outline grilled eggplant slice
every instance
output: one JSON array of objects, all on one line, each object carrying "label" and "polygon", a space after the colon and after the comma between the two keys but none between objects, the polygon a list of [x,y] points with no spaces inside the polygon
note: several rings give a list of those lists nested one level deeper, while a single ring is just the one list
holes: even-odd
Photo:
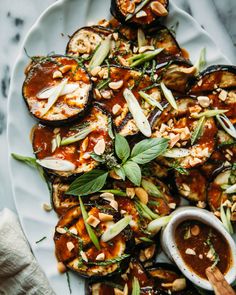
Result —
[{"label": "grilled eggplant slice", "polygon": [[90,153],[95,151],[93,150],[99,142],[102,147],[101,154],[111,149],[112,141],[108,133],[108,129],[109,119],[108,115],[104,113],[98,105],[94,105],[89,115],[83,119],[80,123],[65,127],[57,128],[48,127],[40,124],[35,127],[33,131],[33,148],[40,165],[47,169],[47,171],[58,176],[67,177],[77,174],[89,171],[95,168],[99,164],[95,160],[91,158]]},{"label": "grilled eggplant slice", "polygon": [[139,93],[142,89],[146,94],[151,95],[152,99],[157,102],[161,101],[161,96],[160,91],[157,87],[153,87],[149,90],[143,90],[147,87],[154,85],[150,78],[146,75],[138,71],[133,70],[128,68],[116,66],[112,66],[110,67],[103,67],[101,71],[96,75],[97,81],[95,85],[94,95],[95,99],[99,101],[106,110],[111,113],[113,117],[113,121],[119,133],[124,136],[136,134],[139,131],[129,109],[125,99],[123,93],[126,88],[132,88],[132,92],[136,98],[140,105],[142,109],[145,116],[148,117],[151,113],[156,107],[144,101]]},{"label": "grilled eggplant slice", "polygon": [[206,202],[207,181],[206,179],[198,169],[190,169],[188,175],[184,175],[177,172],[175,174],[175,180],[176,186],[180,195],[192,202]]},{"label": "grilled eggplant slice", "polygon": [[235,186],[236,180],[236,171],[234,167],[229,168],[231,167],[224,169],[224,171],[220,172],[210,184],[208,188],[208,203],[210,207],[213,212],[220,210],[220,206],[226,201],[228,200],[228,201],[231,206],[232,210],[232,214],[236,215],[236,205],[233,205],[236,203],[235,194],[236,190]]},{"label": "grilled eggplant slice", "polygon": [[190,94],[201,95],[207,95],[209,98],[213,107],[220,109],[229,110],[225,114],[235,125],[236,121],[236,66],[211,66],[201,73],[199,78],[193,84],[190,89]]},{"label": "grilled eggplant slice", "polygon": [[101,26],[91,26],[89,27],[84,27],[75,32],[71,37],[67,45],[66,54],[70,55],[74,57],[78,57],[82,59],[86,65],[88,64],[98,46],[100,45],[101,41],[105,39],[109,36],[111,37],[111,42],[110,53],[108,59],[111,64],[120,64],[120,57],[125,58],[125,59],[131,56],[132,52],[132,48],[130,42],[123,36],[119,33],[114,33],[114,30],[110,28],[106,28]]},{"label": "grilled eggplant slice", "polygon": [[79,66],[75,59],[62,56],[52,56],[38,59],[38,62],[33,62],[29,68],[28,68],[22,91],[24,99],[31,114],[42,123],[49,125],[59,125],[70,122],[81,117],[89,105],[92,98],[92,83],[86,70]]},{"label": "grilled eggplant slice", "polygon": [[111,0],[111,11],[112,15],[116,18],[122,23],[126,23],[131,24],[135,26],[149,26],[155,23],[159,20],[164,17],[168,14],[168,0],[164,0],[148,1],[148,3],[139,9],[140,5],[146,1],[139,2],[141,1],[121,0]]},{"label": "grilled eggplant slice", "polygon": [[[102,241],[101,237],[105,230],[121,218],[118,212],[108,204],[103,204],[99,206],[97,203],[87,202],[89,203],[84,205],[89,216],[93,216],[98,223],[96,227],[92,227],[94,233],[97,237],[100,245],[100,250],[96,248],[90,238],[86,229],[84,220],[79,206],[72,207],[61,217],[56,227],[54,238],[56,254],[58,261],[62,262],[69,268],[77,272],[82,276],[87,277],[102,277],[111,275],[118,271],[121,266],[121,263],[128,262],[127,261],[132,244],[132,233],[128,225],[121,233],[120,233],[107,242]],[[108,213],[114,219],[111,221],[101,221],[99,218],[99,213]]]},{"label": "grilled eggplant slice", "polygon": [[133,258],[132,259],[126,272],[121,275],[116,276],[109,280],[101,281],[90,281],[87,286],[86,295],[116,295],[119,289],[121,293],[122,291],[126,290],[127,293],[123,294],[132,294],[132,286],[134,279],[138,280],[140,289],[140,295],[152,295],[156,294],[154,288],[154,280],[148,276],[143,266],[139,263],[137,259]]},{"label": "grilled eggplant slice", "polygon": [[58,177],[57,177],[53,180],[52,185],[52,199],[53,207],[57,214],[60,216],[66,213],[67,210],[72,207],[79,204],[79,201],[77,196],[71,195],[67,195],[65,194],[69,187],[71,182],[70,182],[63,180],[63,181]]},{"label": "grilled eggplant slice", "polygon": [[174,110],[169,104],[162,113],[152,117],[151,124],[153,127],[153,132],[152,137],[165,137],[170,139],[170,153],[164,157],[159,157],[158,161],[164,165],[168,166],[172,166],[178,162],[178,165],[183,168],[190,168],[204,163],[209,158],[213,151],[215,146],[215,137],[217,132],[217,128],[213,118],[206,118],[205,122],[198,138],[192,145],[191,140],[199,120],[192,117],[192,114],[197,111],[202,110],[197,101],[191,98],[181,98],[176,101],[178,109]]},{"label": "grilled eggplant slice", "polygon": [[146,270],[151,277],[155,282],[155,286],[156,292],[155,294],[165,295],[165,294],[188,295],[198,295],[200,294],[193,286],[181,273],[174,265],[163,263],[156,263],[154,266],[146,268]]}]

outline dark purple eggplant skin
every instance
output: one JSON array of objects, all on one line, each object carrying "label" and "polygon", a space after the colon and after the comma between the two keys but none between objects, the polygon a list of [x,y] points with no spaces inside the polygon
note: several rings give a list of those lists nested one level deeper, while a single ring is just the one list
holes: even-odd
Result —
[{"label": "dark purple eggplant skin", "polygon": [[[236,66],[230,65],[213,65],[206,68],[206,69],[201,72],[200,73],[197,77],[194,78],[189,81],[188,89],[188,93],[193,94],[195,94],[194,90],[193,92],[193,87],[195,87],[199,81],[203,78],[208,75],[217,74],[217,72],[227,72],[231,73],[235,75],[235,81],[236,81]],[[209,90],[205,91],[204,90],[202,91],[199,92],[210,92],[214,90],[214,84]],[[235,88],[236,86],[236,82],[235,85],[235,86],[228,88]],[[200,85],[199,87],[201,87]],[[226,87],[225,89],[227,89]]]},{"label": "dark purple eggplant skin", "polygon": [[[181,272],[177,267],[176,265],[165,263],[154,263],[154,265],[150,267],[145,268],[145,269],[150,277],[153,278],[154,278],[156,284],[155,289],[155,294],[158,295],[165,295],[169,294],[168,292],[158,287],[158,278],[152,276],[149,272],[149,271],[157,269],[165,271],[169,271],[175,273],[178,278],[183,277],[184,277]],[[174,292],[173,294],[178,295],[200,295],[200,294],[190,281],[186,279],[187,283],[187,286],[185,290],[181,291]]]},{"label": "dark purple eggplant skin", "polygon": [[[164,17],[160,17],[156,16],[156,18],[150,23],[141,23],[143,24],[137,23],[135,22],[131,19],[127,21],[125,19],[127,18],[121,12],[117,3],[117,0],[111,0],[111,4],[110,9],[111,14],[119,21],[123,24],[125,24],[130,25],[130,26],[135,28],[138,27],[148,28],[160,23],[166,18]],[[169,0],[167,0],[167,1],[166,7],[168,11],[169,4]]]},{"label": "dark purple eggplant skin", "polygon": [[94,31],[95,33],[103,35],[105,37],[113,33],[114,31],[114,30],[110,28],[106,28],[102,26],[96,25],[92,26],[87,26],[80,28],[71,35],[66,47],[66,54],[70,54],[70,49],[69,51],[70,43],[71,41],[76,34],[80,31],[84,29],[91,31]]},{"label": "dark purple eggplant skin", "polygon": [[[71,123],[78,121],[84,117],[90,109],[93,98],[93,82],[90,75],[86,70],[85,68],[83,69],[87,72],[86,73],[89,78],[91,85],[91,89],[90,87],[89,94],[87,104],[84,109],[84,110],[77,114],[73,116],[66,119],[61,120],[57,120],[51,121],[40,118],[39,118],[33,114],[32,113],[29,108],[29,106],[27,102],[27,100],[24,95],[24,89],[28,73],[29,75],[32,69],[33,72],[35,66],[37,66],[40,62],[39,63],[35,62],[32,62],[26,69],[26,77],[22,87],[22,96],[24,101],[31,116],[38,121],[43,124],[47,126],[57,127],[69,125]],[[57,54],[58,55],[53,55],[49,57],[53,59],[54,59],[62,57],[63,58],[71,59],[75,60],[73,57],[61,55]]]}]

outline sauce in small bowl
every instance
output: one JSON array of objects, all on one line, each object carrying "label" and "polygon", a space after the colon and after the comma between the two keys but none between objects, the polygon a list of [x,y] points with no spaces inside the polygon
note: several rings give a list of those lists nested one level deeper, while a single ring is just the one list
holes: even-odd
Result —
[{"label": "sauce in small bowl", "polygon": [[209,211],[190,206],[180,208],[172,213],[172,218],[162,232],[161,241],[163,250],[167,255],[178,267],[185,276],[196,285],[204,289],[213,291],[213,289],[206,277],[205,270],[207,267],[216,265],[224,275],[226,280],[230,284],[232,284],[236,278],[236,246],[235,242],[228,232],[224,228],[222,223]]},{"label": "sauce in small bowl", "polygon": [[195,220],[188,220],[184,221],[178,225],[175,231],[175,241],[180,254],[186,265],[194,272],[201,277],[206,279],[205,269],[209,267],[217,266],[222,273],[223,274],[227,274],[226,273],[230,267],[232,260],[230,247],[224,236],[218,231],[214,228],[207,225],[202,222]]}]

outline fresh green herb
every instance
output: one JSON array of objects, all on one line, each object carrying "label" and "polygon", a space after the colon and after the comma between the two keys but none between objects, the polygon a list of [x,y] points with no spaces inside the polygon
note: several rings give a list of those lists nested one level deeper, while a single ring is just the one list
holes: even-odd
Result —
[{"label": "fresh green herb", "polygon": [[160,230],[160,229],[168,224],[172,217],[173,216],[169,215],[167,216],[163,216],[156,219],[152,221],[148,224],[147,231],[151,233],[153,235],[157,234]]},{"label": "fresh green herb", "polygon": [[183,175],[189,175],[189,171],[185,168],[184,168],[180,165],[179,161],[173,161],[175,162],[171,163],[171,168],[170,166],[169,170],[173,170],[173,169],[179,173]]},{"label": "fresh green herb", "polygon": [[142,215],[149,216],[149,218],[147,219],[151,220],[159,218],[159,215],[155,213],[147,206],[138,200],[136,198],[135,203],[136,207],[137,205],[137,209],[138,207],[141,213],[142,211]]},{"label": "fresh green herb", "polygon": [[115,263],[119,263],[123,260],[129,257],[131,255],[127,254],[123,254],[119,256],[118,257],[103,261],[97,262],[89,262],[86,264],[90,265],[105,266],[110,265]]},{"label": "fresh green herb", "polygon": [[142,69],[141,74],[137,80],[136,79],[135,83],[132,88],[135,86],[137,87],[137,85],[138,87],[143,78],[149,65],[149,62],[145,62]]},{"label": "fresh green herb", "polygon": [[236,137],[236,129],[229,119],[225,114],[221,115],[216,115],[216,118],[224,130],[231,136],[235,139]]},{"label": "fresh green herb", "polygon": [[144,53],[140,54],[139,54],[132,58],[135,60],[135,61],[131,63],[130,67],[132,68],[135,67],[139,66],[148,61],[152,60],[156,55],[160,54],[163,50],[163,48],[158,48],[160,49],[156,49],[152,51],[148,51]]},{"label": "fresh green herb", "polygon": [[149,0],[144,0],[138,5],[137,5],[133,13],[134,14],[128,14],[125,20],[126,21],[130,20],[131,18],[141,10],[143,10],[141,9],[151,1]]},{"label": "fresh green herb", "polygon": [[194,130],[191,136],[191,144],[193,145],[199,138],[199,136],[200,138],[202,134],[205,121],[205,116],[202,116],[198,121],[198,122],[195,129]]},{"label": "fresh green herb", "polygon": [[233,146],[235,146],[236,145],[236,141],[232,140],[227,140],[229,141],[225,141],[219,144],[218,147]]},{"label": "fresh green herb", "polygon": [[61,64],[57,62],[54,57],[50,55],[55,55],[55,53],[53,52],[50,53],[45,56],[30,56],[27,51],[25,47],[24,49],[25,53],[28,58],[31,59],[32,62],[36,63],[51,62],[60,66],[61,66]]},{"label": "fresh green herb", "polygon": [[166,151],[163,155],[164,157],[171,158],[182,158],[190,155],[190,153],[189,149],[185,148],[171,148],[171,149]]},{"label": "fresh green herb", "polygon": [[148,90],[152,89],[159,86],[159,83],[158,85],[157,80],[155,83],[151,84],[151,85],[144,88],[141,90],[144,92]]},{"label": "fresh green herb", "polygon": [[228,185],[225,191],[226,194],[232,194],[236,193],[236,183],[232,185]]},{"label": "fresh green herb", "polygon": [[87,213],[83,203],[81,197],[79,197],[80,207],[84,222],[87,232],[91,240],[97,249],[100,250],[100,246],[99,241],[94,231],[90,225],[88,224],[86,220],[87,220],[89,216],[88,217],[88,213]]},{"label": "fresh green herb", "polygon": [[139,239],[144,242],[149,243],[154,243],[154,241],[153,240],[146,237],[140,237]]},{"label": "fresh green herb", "polygon": [[160,85],[162,91],[166,99],[175,110],[178,110],[178,107],[174,97],[170,89],[167,88],[163,82],[161,82]]},{"label": "fresh green herb", "polygon": [[70,279],[68,271],[66,273],[67,283],[70,295],[71,293],[72,295],[71,282],[70,284]]},{"label": "fresh green herb", "polygon": [[117,133],[115,136],[115,148],[116,154],[123,163],[127,160],[130,155],[130,149],[129,144],[125,137],[124,137]]},{"label": "fresh green herb", "polygon": [[108,117],[108,134],[112,140],[115,138],[113,131],[113,128],[112,121],[111,117]]},{"label": "fresh green herb", "polygon": [[126,175],[125,174],[124,168],[121,166],[122,167],[117,168],[119,167],[115,167],[114,170],[117,175],[121,177],[122,180],[125,180]]},{"label": "fresh green herb", "polygon": [[190,238],[191,236],[191,231],[190,226],[186,226],[184,236],[184,240],[186,240]]},{"label": "fresh green herb", "polygon": [[146,139],[136,144],[132,150],[131,155],[131,159],[132,161],[137,163],[138,164],[145,164],[153,160],[164,153],[167,149],[168,145],[168,139],[162,138],[153,138],[149,139]]},{"label": "fresh green herb", "polygon": [[105,184],[108,174],[108,172],[101,170],[97,170],[95,169],[91,171],[86,173],[81,176],[80,176],[72,182],[66,194],[74,195],[78,196],[82,196],[94,193],[102,189]]},{"label": "fresh green herb", "polygon": [[200,118],[204,116],[207,118],[213,117],[224,113],[228,111],[227,110],[223,110],[216,109],[212,110],[208,110],[204,112],[198,113],[195,114],[195,113],[191,115],[193,118]]},{"label": "fresh green herb", "polygon": [[230,211],[227,215],[225,212],[224,206],[222,205],[221,204],[220,210],[220,214],[221,220],[226,230],[231,234],[233,234],[234,231],[233,230],[232,225],[230,219],[230,213],[229,215]]},{"label": "fresh green herb", "polygon": [[18,154],[12,153],[11,155],[14,159],[22,162],[28,165],[29,166],[37,169],[42,179],[45,180],[48,186],[48,187],[50,191],[50,185],[48,183],[48,179],[47,179],[43,169],[36,161],[36,158],[23,156]]},{"label": "fresh green herb", "polygon": [[64,230],[71,236],[77,239],[78,240],[79,248],[79,252],[83,250],[83,240],[77,235],[73,233],[66,227],[64,227]]},{"label": "fresh green herb", "polygon": [[132,283],[132,291],[131,295],[140,295],[140,285],[138,279],[135,277],[134,276]]},{"label": "fresh green herb", "polygon": [[148,201],[147,205],[152,207],[153,206],[158,206],[161,204],[157,201],[152,200]]},{"label": "fresh green herb", "polygon": [[41,242],[46,239],[48,238],[45,236],[43,237],[39,240],[35,242],[37,244]]},{"label": "fresh green herb", "polygon": [[178,21],[170,27],[169,30],[175,37],[176,35],[176,33],[179,26],[179,21]]},{"label": "fresh green herb", "polygon": [[151,73],[150,77],[152,82],[155,83],[156,81],[156,79],[154,77],[156,70],[156,60],[154,60],[156,59],[152,60],[152,66]]},{"label": "fresh green herb", "polygon": [[111,79],[109,78],[105,79],[107,80],[102,80],[97,84],[96,88],[99,90],[103,89],[104,88],[110,83]]},{"label": "fresh green herb", "polygon": [[149,104],[152,106],[158,107],[162,112],[163,110],[163,108],[161,104],[150,95],[142,91],[139,91],[140,96]]},{"label": "fresh green herb", "polygon": [[109,35],[106,39],[102,40],[97,50],[93,56],[90,62],[88,67],[89,71],[90,71],[97,66],[100,66],[106,58],[110,51],[111,43],[111,38]]},{"label": "fresh green herb", "polygon": [[116,189],[107,189],[105,190],[100,190],[100,192],[111,193],[118,196],[124,196],[125,198],[126,194],[126,193],[120,190]]},{"label": "fresh green herb", "polygon": [[214,247],[211,240],[212,234],[211,230],[206,241],[206,244],[210,247],[210,251],[213,257],[214,261],[213,265],[210,267],[213,268],[217,265],[220,260],[219,256]]},{"label": "fresh green herb", "polygon": [[231,212],[230,208],[227,208],[226,211],[226,217],[228,222],[228,226],[230,234],[233,234],[234,233],[234,229],[231,222]]},{"label": "fresh green herb", "polygon": [[199,73],[202,69],[203,70],[206,65],[206,48],[203,48],[200,53],[199,57],[194,66],[195,67],[197,71],[195,72]]},{"label": "fresh green herb", "polygon": [[141,180],[141,170],[138,164],[135,162],[131,160],[128,160],[123,166],[123,167],[125,174],[129,180],[137,186],[140,186]]},{"label": "fresh green herb", "polygon": [[81,130],[77,133],[71,136],[66,138],[62,138],[61,142],[60,143],[61,146],[68,145],[82,140],[88,136],[93,130],[90,126],[88,127],[87,127]]},{"label": "fresh green herb", "polygon": [[149,195],[155,197],[162,197],[163,195],[163,194],[154,183],[145,179],[142,179],[141,184],[142,186]]}]

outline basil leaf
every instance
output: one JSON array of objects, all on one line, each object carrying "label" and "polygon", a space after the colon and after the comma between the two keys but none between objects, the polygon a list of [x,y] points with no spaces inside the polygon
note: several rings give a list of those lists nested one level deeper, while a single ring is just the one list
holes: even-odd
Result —
[{"label": "basil leaf", "polygon": [[167,150],[168,144],[168,139],[162,138],[154,138],[150,139],[146,139],[136,144],[133,149],[131,153],[131,160],[139,164],[145,164],[156,158],[162,154]]},{"label": "basil leaf", "polygon": [[140,186],[141,180],[141,170],[138,164],[130,160],[123,165],[123,167],[125,174],[130,181],[137,186]]},{"label": "basil leaf", "polygon": [[76,179],[76,180],[72,182],[66,194],[74,195],[79,196],[83,196],[85,195],[94,193],[102,189],[105,184],[108,174],[108,172],[101,170],[96,170],[96,169],[84,174]]},{"label": "basil leaf", "polygon": [[119,167],[121,168],[114,168],[115,173],[119,176],[120,176],[122,180],[125,180],[125,177],[126,175],[123,167]]},{"label": "basil leaf", "polygon": [[108,259],[104,261],[97,261],[89,262],[86,264],[91,265],[95,265],[104,266],[116,263],[118,263],[127,258],[131,255],[128,254],[123,254],[119,256],[114,258]]},{"label": "basil leaf", "polygon": [[98,238],[95,233],[91,226],[85,221],[89,218],[87,217],[89,217],[87,212],[86,211],[86,210],[82,201],[81,197],[79,197],[80,208],[81,210],[82,215],[87,232],[91,240],[97,249],[100,250],[100,246]]},{"label": "basil leaf", "polygon": [[115,151],[118,157],[124,162],[127,160],[130,155],[130,148],[128,142],[125,137],[121,136],[120,134],[116,134],[115,139]]},{"label": "basil leaf", "polygon": [[195,129],[194,130],[191,136],[191,144],[193,145],[198,139],[202,134],[203,129],[205,121],[205,116],[204,116],[199,119]]}]

